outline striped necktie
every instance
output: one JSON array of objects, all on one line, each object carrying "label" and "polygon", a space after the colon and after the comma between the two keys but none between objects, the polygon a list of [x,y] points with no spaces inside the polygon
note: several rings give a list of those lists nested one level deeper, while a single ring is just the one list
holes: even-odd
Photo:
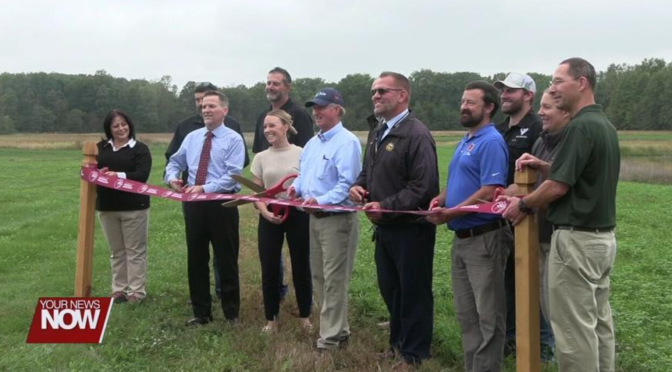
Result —
[{"label": "striped necktie", "polygon": [[195,185],[201,185],[205,184],[210,159],[210,155],[212,144],[212,137],[214,136],[212,132],[208,131],[203,145],[201,154],[200,156],[198,168],[195,179]]}]

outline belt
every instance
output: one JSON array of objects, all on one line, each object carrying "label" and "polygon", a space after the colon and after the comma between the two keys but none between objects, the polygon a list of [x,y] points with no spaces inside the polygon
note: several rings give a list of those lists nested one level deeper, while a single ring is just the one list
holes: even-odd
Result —
[{"label": "belt", "polygon": [[553,230],[567,230],[572,231],[587,232],[600,233],[613,232],[614,228],[615,227],[601,228],[597,228],[577,227],[565,225],[553,225]]},{"label": "belt", "polygon": [[312,215],[313,216],[319,219],[334,216],[343,215],[353,213],[355,212],[331,212],[315,211],[317,212],[313,212]]},{"label": "belt", "polygon": [[457,230],[456,229],[455,234],[458,238],[463,239],[478,236],[491,231],[497,230],[505,226],[508,226],[508,223],[504,219],[500,219],[471,229]]}]

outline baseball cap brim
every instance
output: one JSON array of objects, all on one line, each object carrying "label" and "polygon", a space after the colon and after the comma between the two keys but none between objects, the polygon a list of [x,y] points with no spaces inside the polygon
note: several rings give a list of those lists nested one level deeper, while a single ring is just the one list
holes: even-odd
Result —
[{"label": "baseball cap brim", "polygon": [[516,89],[525,89],[521,86],[519,86],[515,84],[510,83],[510,82],[503,81],[499,80],[501,81],[497,81],[493,84],[497,89],[501,89],[505,87]]},{"label": "baseball cap brim", "polygon": [[326,106],[332,103],[331,101],[321,99],[317,98],[315,98],[305,103],[305,107],[309,108],[315,105],[322,106]]}]

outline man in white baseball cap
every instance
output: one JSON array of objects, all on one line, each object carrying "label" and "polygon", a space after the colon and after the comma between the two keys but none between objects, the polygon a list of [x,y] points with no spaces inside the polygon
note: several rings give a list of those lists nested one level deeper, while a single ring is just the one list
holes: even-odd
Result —
[{"label": "man in white baseball cap", "polygon": [[[499,89],[503,113],[507,115],[506,119],[497,125],[497,129],[505,139],[509,152],[509,163],[507,185],[513,184],[516,160],[525,153],[530,153],[534,144],[542,130],[542,120],[534,111],[532,107],[536,90],[536,85],[533,79],[526,74],[512,72],[508,74],[504,80],[495,81],[494,86]],[[507,262],[505,273],[505,289],[507,302],[505,355],[514,354],[516,342],[515,272],[514,249],[511,249]],[[540,320],[542,361],[549,361],[553,359],[553,351],[555,343],[552,330],[546,319],[540,314]]]}]

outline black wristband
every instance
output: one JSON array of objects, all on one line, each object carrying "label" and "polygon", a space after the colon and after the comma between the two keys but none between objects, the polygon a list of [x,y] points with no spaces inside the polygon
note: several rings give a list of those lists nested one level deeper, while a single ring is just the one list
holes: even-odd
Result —
[{"label": "black wristband", "polygon": [[518,207],[520,212],[527,214],[531,214],[533,213],[533,209],[528,206],[523,200],[523,198],[520,198]]}]

